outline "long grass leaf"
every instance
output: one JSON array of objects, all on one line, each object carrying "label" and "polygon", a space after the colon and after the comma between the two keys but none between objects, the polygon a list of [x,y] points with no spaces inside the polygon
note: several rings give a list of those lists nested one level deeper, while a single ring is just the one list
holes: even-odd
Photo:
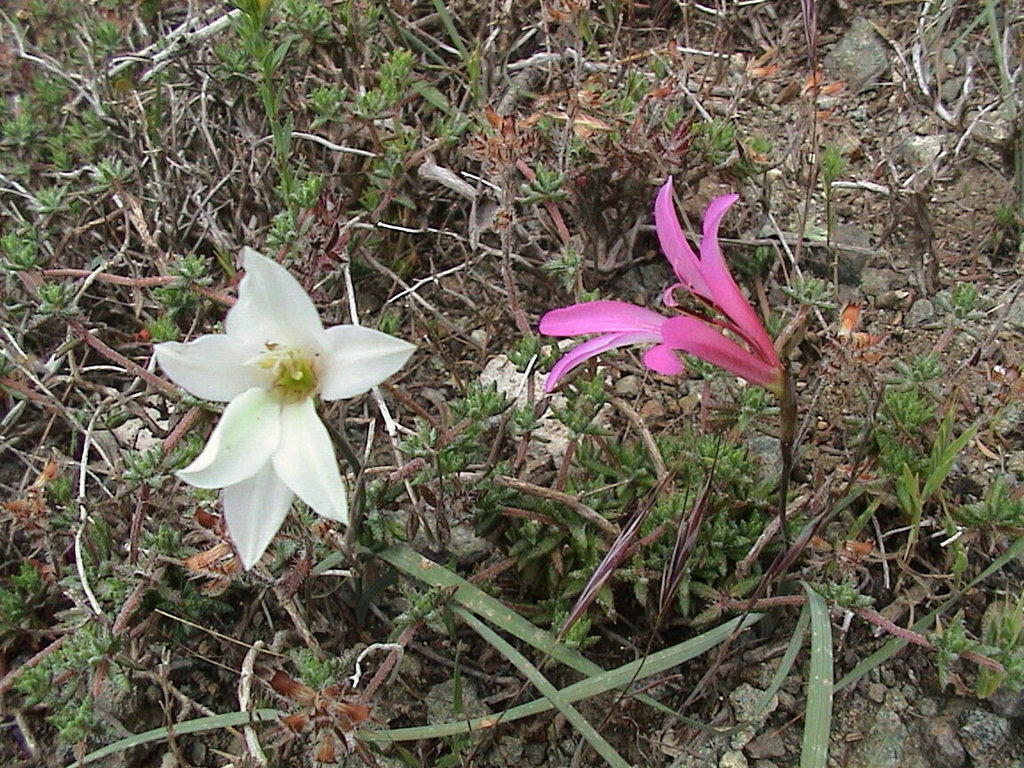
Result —
[{"label": "long grass leaf", "polygon": [[800,768],[826,768],[832,719],[833,695],[833,661],[831,621],[826,601],[807,584],[802,583],[807,595],[810,620],[810,661],[807,688],[807,698],[800,764]]},{"label": "long grass leaf", "polygon": [[761,711],[768,707],[771,699],[783,685],[794,665],[803,643],[803,638],[808,626],[810,613],[806,604],[801,612],[786,651],[769,685],[763,694],[755,710]]},{"label": "long grass leaf", "polygon": [[[687,662],[715,647],[733,634],[761,620],[763,614],[750,614],[741,619],[737,618],[687,641],[610,671],[605,671],[588,661],[598,672],[558,692],[564,701],[571,703],[622,687],[635,680],[641,680]],[[177,736],[275,720],[281,714],[276,709],[259,709],[251,712],[232,712],[178,723],[173,728],[161,727],[127,737],[93,752],[68,767],[75,768],[90,764],[140,745],[167,740],[173,735]],[[499,722],[496,715],[471,720],[387,730],[359,730],[358,739],[370,742],[412,741],[462,734],[492,728]],[[501,722],[510,722],[550,710],[554,706],[548,699],[539,699],[506,711],[501,716]]]},{"label": "long grass leaf", "polygon": [[[559,691],[561,698],[570,703],[602,694],[650,677],[687,662],[718,646],[735,633],[760,621],[764,614],[750,614],[731,620],[692,639],[611,670],[592,675]],[[498,715],[492,715],[471,720],[387,730],[367,730],[359,732],[359,738],[365,741],[407,741],[456,735],[495,727],[499,722],[506,723],[552,710],[553,706],[548,699],[539,699],[512,708]]]},{"label": "long grass leaf", "polygon": [[498,651],[536,687],[539,692],[565,717],[606,763],[614,768],[630,768],[630,764],[622,758],[612,746],[593,726],[525,656],[507,642],[497,633],[468,611],[460,608],[455,610],[456,614],[472,628],[487,642]]},{"label": "long grass leaf", "polygon": [[434,6],[450,38],[464,61],[469,60],[469,53],[465,43],[458,31],[449,12],[444,0],[433,0]]},{"label": "long grass leaf", "polygon": [[[921,493],[921,501],[928,501],[944,482],[948,475],[958,454],[977,431],[977,425],[973,425],[952,442],[944,445],[940,443],[938,436],[932,453],[928,476],[925,481]],[[941,434],[947,438],[952,430],[952,414],[949,418],[949,428],[941,430]]]},{"label": "long grass leaf", "polygon": [[251,712],[234,712],[199,718],[175,724],[173,727],[160,727],[127,737],[84,756],[81,760],[71,764],[68,768],[78,768],[144,744],[168,740],[172,737],[217,730],[256,723],[272,721],[278,717],[279,711],[275,709],[258,709]]},{"label": "long grass leaf", "polygon": [[[994,560],[985,570],[969,583],[958,593],[949,598],[941,605],[923,617],[911,627],[912,631],[920,633],[933,626],[936,618],[950,610],[966,592],[988,577],[1002,568],[1009,562],[1024,553],[1024,537],[1017,539],[1005,552]],[[835,684],[835,691],[839,691],[855,682],[872,670],[897,654],[907,645],[908,641],[902,638],[893,638],[876,651],[861,661]]]},{"label": "long grass leaf", "polygon": [[537,627],[497,600],[445,567],[436,563],[406,547],[400,545],[375,553],[377,557],[406,575],[429,586],[441,588],[454,588],[452,599],[491,623],[541,651],[561,663],[586,675],[601,673],[603,669],[558,641],[553,635]]}]

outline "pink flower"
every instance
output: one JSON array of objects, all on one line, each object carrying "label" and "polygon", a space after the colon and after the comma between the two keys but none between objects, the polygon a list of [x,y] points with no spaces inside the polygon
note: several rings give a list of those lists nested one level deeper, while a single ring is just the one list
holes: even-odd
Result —
[{"label": "pink flower", "polygon": [[684,369],[677,352],[694,355],[782,397],[786,387],[786,373],[770,339],[753,309],[740,291],[727,268],[718,241],[718,229],[722,217],[739,196],[727,195],[714,199],[705,211],[699,257],[691,248],[682,231],[672,201],[672,182],[670,178],[658,193],[654,210],[656,230],[661,246],[679,281],[664,292],[663,301],[669,307],[676,307],[675,291],[682,287],[708,307],[709,316],[680,309],[677,316],[665,317],[649,309],[618,301],[593,301],[550,311],[541,318],[539,328],[542,333],[554,336],[600,335],[573,348],[553,366],[545,384],[545,391],[551,391],[568,371],[582,362],[610,349],[635,344],[655,344],[643,354],[643,363],[654,372],[670,375],[681,374]]}]

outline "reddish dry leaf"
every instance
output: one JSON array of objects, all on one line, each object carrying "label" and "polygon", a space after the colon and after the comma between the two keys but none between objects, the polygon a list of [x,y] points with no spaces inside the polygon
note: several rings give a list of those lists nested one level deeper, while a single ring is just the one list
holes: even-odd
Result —
[{"label": "reddish dry leaf", "polygon": [[862,307],[861,302],[847,302],[841,310],[838,331],[838,336],[842,338],[849,338],[855,329],[859,327],[861,321]]},{"label": "reddish dry leaf", "polygon": [[277,670],[269,682],[270,686],[279,694],[288,698],[301,706],[309,706],[314,703],[316,696],[314,689],[295,680],[281,670]]}]

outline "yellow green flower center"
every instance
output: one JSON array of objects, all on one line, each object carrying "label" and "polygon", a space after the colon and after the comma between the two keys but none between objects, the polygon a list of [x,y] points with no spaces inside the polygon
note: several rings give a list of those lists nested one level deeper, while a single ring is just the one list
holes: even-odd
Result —
[{"label": "yellow green flower center", "polygon": [[273,378],[271,392],[276,393],[284,403],[298,402],[313,395],[317,391],[318,382],[310,357],[300,349],[285,347],[268,342],[267,349],[256,359],[256,365],[270,372]]}]

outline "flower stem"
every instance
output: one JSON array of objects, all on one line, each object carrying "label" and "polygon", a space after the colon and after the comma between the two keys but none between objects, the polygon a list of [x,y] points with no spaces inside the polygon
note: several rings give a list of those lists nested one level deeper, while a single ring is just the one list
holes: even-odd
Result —
[{"label": "flower stem", "polygon": [[364,478],[362,465],[347,437],[343,419],[336,432],[338,448],[356,478],[355,485],[351,499],[349,524],[345,537],[346,548],[350,550],[356,539],[360,525],[364,515]]},{"label": "flower stem", "polygon": [[788,491],[793,465],[793,451],[796,433],[798,410],[795,392],[791,376],[787,370],[785,376],[780,401],[780,449],[782,466],[779,487],[778,513],[783,540],[787,539],[786,528],[786,518],[788,499]]}]

